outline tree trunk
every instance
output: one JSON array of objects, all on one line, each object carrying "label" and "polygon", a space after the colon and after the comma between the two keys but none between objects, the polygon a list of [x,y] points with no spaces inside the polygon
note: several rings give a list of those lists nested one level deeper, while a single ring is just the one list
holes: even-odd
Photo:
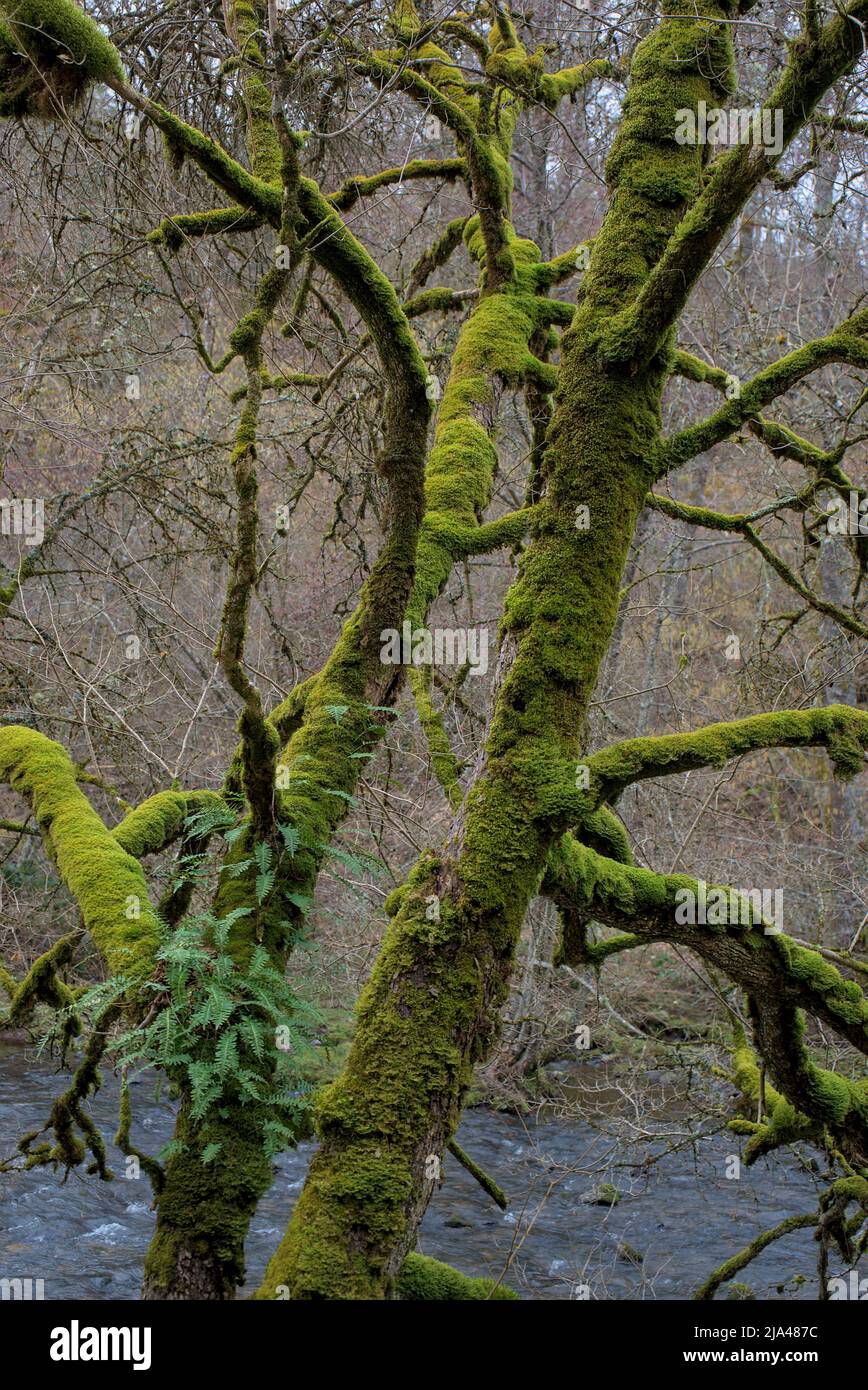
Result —
[{"label": "tree trunk", "polygon": [[[435,1185],[436,1158],[454,1133],[474,1063],[488,1055],[495,1040],[521,926],[554,839],[582,816],[574,771],[598,674],[617,620],[621,576],[652,475],[649,459],[660,428],[660,402],[667,369],[664,353],[631,370],[601,363],[597,345],[608,319],[633,298],[675,227],[688,200],[700,191],[702,149],[672,144],[648,115],[661,102],[690,105],[720,89],[708,79],[709,23],[670,19],[636,51],[633,82],[607,169],[614,199],[598,236],[572,326],[564,336],[560,380],[546,461],[545,496],[516,580],[506,600],[492,721],[468,794],[442,855],[424,858],[393,900],[396,912],[359,1007],[355,1039],[344,1071],[322,1100],[318,1117],[322,1141],[284,1240],[269,1266],[260,1296],[268,1298],[281,1283],[299,1298],[390,1297]],[[675,74],[667,57],[676,35],[680,62]],[[432,922],[429,908],[436,895],[440,913]]]}]

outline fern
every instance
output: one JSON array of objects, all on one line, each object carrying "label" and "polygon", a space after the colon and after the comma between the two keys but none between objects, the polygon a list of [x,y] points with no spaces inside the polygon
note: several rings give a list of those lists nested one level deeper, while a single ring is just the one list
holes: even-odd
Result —
[{"label": "fern", "polygon": [[267,873],[258,875],[256,879],[255,886],[257,901],[260,905],[264,902],[273,887],[275,875],[273,870]]},{"label": "fern", "polygon": [[239,877],[251,867],[255,862],[251,857],[247,859],[225,863],[221,867],[221,872],[226,872],[230,877],[235,878]]},{"label": "fern", "polygon": [[235,1009],[235,1002],[225,989],[212,981],[207,981],[205,988],[205,996],[189,1022],[194,1029],[210,1025],[218,1029],[226,1023]]},{"label": "fern", "polygon": [[275,1120],[266,1122],[264,1129],[266,1140],[266,1153],[267,1157],[273,1157],[291,1144],[293,1137],[292,1131],[284,1123]]},{"label": "fern", "polygon": [[[299,1081],[299,1062],[310,1049],[310,1036],[321,1020],[315,1009],[297,996],[262,944],[256,945],[243,969],[226,950],[232,926],[254,910],[242,906],[218,920],[207,912],[173,929],[164,923],[166,936],[157,954],[163,969],[162,977],[144,984],[157,1009],[147,1024],[128,1029],[112,1040],[108,1048],[115,1064],[128,1067],[132,1076],[156,1067],[188,1101],[191,1120],[198,1122],[226,1111],[231,1099],[264,1108],[259,1123],[268,1157],[290,1144],[306,1120],[308,1089]],[[98,1016],[106,1004],[128,992],[128,981],[117,977],[82,993],[75,1007],[79,1014]],[[269,845],[257,845],[246,867],[255,863],[261,877],[273,877],[273,851]],[[277,1049],[277,1028],[286,1029],[291,1051],[287,1054]],[[301,838],[292,826],[283,840],[290,854]],[[207,1145],[200,1160],[206,1164],[215,1160],[220,1146]],[[174,1144],[163,1151],[163,1161],[181,1152],[183,1146]],[[297,906],[308,909],[311,899],[292,894]]]},{"label": "fern", "polygon": [[348,793],[340,789],[327,788],[323,789],[326,794],[340,798],[345,801],[348,805],[353,806],[357,804],[356,799]]},{"label": "fern", "polygon": [[214,804],[205,807],[186,818],[184,826],[188,838],[199,838],[219,831],[221,832],[233,826],[235,819],[235,813],[226,805]]},{"label": "fern", "polygon": [[381,861],[363,851],[349,852],[336,845],[324,844],[323,848],[325,853],[336,859],[352,872],[362,875],[369,873],[379,877],[384,872],[384,866]]},{"label": "fern", "polygon": [[263,1093],[263,1079],[252,1071],[244,1069],[237,1072],[237,1080],[241,1088],[242,1096],[255,1101],[260,1101],[264,1098]]},{"label": "fern", "polygon": [[280,832],[287,852],[292,858],[299,848],[300,840],[299,831],[295,826],[283,823],[280,827]]},{"label": "fern", "polygon": [[237,1072],[239,1062],[236,1030],[232,1028],[222,1033],[218,1041],[215,1056],[215,1064],[221,1080],[226,1078]]},{"label": "fern", "polygon": [[272,968],[270,958],[264,946],[258,944],[252,953],[247,970],[247,974],[250,980],[260,979],[267,975]]},{"label": "fern", "polygon": [[238,1032],[246,1049],[250,1051],[258,1061],[262,1060],[265,1054],[265,1029],[259,1020],[247,1014],[240,1022]]},{"label": "fern", "polygon": [[189,1065],[188,1073],[191,1089],[191,1097],[190,1114],[195,1119],[203,1118],[216,1094],[219,1093],[219,1084],[215,1083],[215,1068],[213,1063],[201,1061],[194,1061]]},{"label": "fern", "polygon": [[157,1155],[160,1162],[167,1163],[172,1159],[178,1156],[185,1151],[186,1146],[182,1141],[172,1138]]},{"label": "fern", "polygon": [[214,921],[211,932],[215,945],[222,948],[227,943],[232,926],[239,920],[252,914],[253,909],[249,907],[241,907],[233,910],[221,918]]}]

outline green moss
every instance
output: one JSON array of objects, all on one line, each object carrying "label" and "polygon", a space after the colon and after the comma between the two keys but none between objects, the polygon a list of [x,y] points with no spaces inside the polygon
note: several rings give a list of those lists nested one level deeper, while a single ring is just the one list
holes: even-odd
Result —
[{"label": "green moss", "polygon": [[817,1220],[816,1213],[788,1217],[777,1226],[760,1234],[746,1247],[725,1261],[705,1282],[693,1296],[694,1300],[707,1301],[713,1299],[718,1289],[729,1280],[727,1298],[752,1299],[754,1296],[748,1285],[733,1280],[733,1276],[741,1271],[772,1243],[786,1236],[793,1231],[813,1227]]},{"label": "green moss", "polygon": [[282,154],[272,117],[272,95],[264,76],[266,65],[260,41],[265,31],[266,19],[264,13],[260,15],[253,0],[230,0],[226,8],[227,26],[234,37],[239,50],[243,97],[247,123],[247,149],[252,172],[266,183],[277,185],[281,184]]},{"label": "green moss", "polygon": [[[159,1196],[157,1230],[145,1262],[145,1285],[150,1298],[191,1297],[184,1280],[191,1269],[203,1271],[209,1287],[198,1296],[231,1299],[244,1277],[244,1241],[256,1205],[273,1178],[272,1162],[264,1154],[262,1139],[262,1115],[257,1105],[233,1106],[228,1117],[213,1116],[206,1126],[193,1126],[185,1114],[180,1117],[175,1137],[183,1147],[166,1164],[165,1181]],[[219,1165],[202,1164],[201,1154],[208,1143],[220,1144]]]},{"label": "green moss", "polygon": [[[732,1121],[730,1127],[737,1132],[751,1135],[745,1150],[747,1164],[783,1145],[803,1140],[821,1143],[826,1126],[834,1135],[845,1138],[853,1130],[864,1133],[868,1127],[868,1087],[817,1066],[810,1057],[804,1043],[804,1015],[792,1009],[787,1046],[791,1073],[798,1078],[800,1109],[766,1082],[764,1089],[765,1117],[758,1121]],[[733,1066],[735,1083],[754,1109],[760,1097],[760,1073],[756,1059],[741,1030],[737,1028],[734,1033]]]},{"label": "green moss", "polygon": [[774,939],[775,948],[780,954],[789,974],[817,996],[828,1011],[843,1026],[847,1025],[868,1036],[868,1003],[862,990],[856,982],[845,980],[831,963],[816,952],[801,946],[782,936]]},{"label": "green moss", "polygon": [[79,905],[85,924],[113,974],[126,976],[134,986],[149,976],[160,937],[160,926],[149,901],[147,885],[138,861],[124,850],[88,802],[77,785],[74,766],[63,748],[34,730],[16,725],[0,729],[0,778],[27,800],[63,881]]},{"label": "green moss", "polygon": [[[278,824],[293,825],[300,840],[295,853],[275,856],[273,886],[261,904],[256,897],[256,868],[222,874],[213,910],[220,919],[240,908],[249,910],[230,927],[225,951],[242,969],[259,942],[280,966],[303,923],[302,899],[312,896],[328,844],[347,810],[364,764],[387,725],[381,713],[371,710],[393,696],[384,686],[389,673],[380,662],[381,630],[400,626],[410,593],[417,531],[423,508],[422,479],[430,405],[426,394],[427,370],[392,284],[310,179],[298,181],[298,203],[316,260],[331,274],[360,313],[378,349],[389,386],[377,463],[390,503],[387,536],[351,615],[322,670],[279,705],[265,721],[282,749],[277,757],[278,783],[270,797]],[[158,1213],[157,1234],[148,1261],[148,1285],[159,1297],[183,1283],[186,1255],[200,1252],[200,1231],[212,1229],[206,1254],[218,1251],[215,1280],[221,1296],[237,1282],[243,1265],[243,1239],[256,1202],[271,1182],[271,1164],[263,1159],[262,1128],[269,1116],[256,1106],[227,1106],[227,1140],[237,1127],[239,1151],[217,1166],[200,1163],[205,1143],[223,1142],[210,1120],[207,1126],[185,1125],[188,1150],[168,1167]],[[218,183],[236,182],[242,192],[254,179],[225,160],[223,154],[182,128],[180,136],[204,168],[213,161]],[[261,320],[256,307],[241,320],[232,338],[232,350],[250,352],[257,341]],[[248,824],[224,861],[227,869],[249,857],[257,834]],[[369,1169],[375,1176],[365,1190],[369,1197],[388,1175],[372,1152]],[[261,180],[254,181],[259,205],[269,208],[273,190]],[[226,781],[229,788],[248,781],[237,757]]]},{"label": "green moss", "polygon": [[398,1280],[398,1293],[402,1300],[449,1301],[464,1300],[516,1300],[518,1296],[511,1290],[490,1279],[469,1277],[435,1259],[414,1253],[407,1256],[401,1268]]},{"label": "green moss", "polygon": [[697,20],[691,15],[669,19],[639,44],[631,60],[631,78],[637,83],[656,79],[667,73],[679,78],[695,73],[703,78],[713,96],[722,99],[735,93],[736,87],[735,61],[731,26],[716,22],[716,16],[728,16],[734,6],[722,4],[698,7],[709,17]]},{"label": "green moss", "polygon": [[739,1281],[732,1281],[727,1285],[726,1294],[727,1301],[735,1301],[756,1300],[756,1295],[752,1288],[747,1284]]},{"label": "green moss", "polygon": [[[816,1066],[804,1045],[804,1017],[791,1007],[778,1026],[786,1028],[787,1082],[791,1095],[783,1096],[770,1085],[765,1088],[766,1119],[761,1123],[739,1120],[732,1127],[752,1137],[745,1153],[749,1162],[783,1143],[820,1136],[825,1125],[845,1143],[863,1142],[868,1125],[868,1086]],[[643,921],[645,929],[638,937],[672,939],[673,906],[682,887],[696,891],[696,882],[682,875],[657,875],[603,858],[566,836],[551,857],[549,876],[555,900],[575,912],[580,937],[576,954],[583,960],[593,960],[592,949],[582,945],[581,927],[590,917],[614,926],[624,921]],[[715,962],[714,936],[737,931],[746,946],[775,954],[774,969],[804,1004],[860,1047],[868,1033],[868,1001],[856,982],[844,980],[832,964],[781,935],[768,936],[744,927],[691,927],[688,945]],[[754,1104],[759,1097],[759,1068],[742,1034],[737,1032],[733,1058],[734,1078],[740,1090]],[[741,963],[726,950],[726,967],[732,976],[755,988],[755,968],[748,960]],[[624,938],[627,947],[637,944],[637,937]]]},{"label": "green moss", "polygon": [[422,286],[434,271],[445,264],[458,246],[462,243],[467,217],[459,217],[448,223],[442,232],[413,265],[410,276],[410,286]]},{"label": "green moss", "polygon": [[279,227],[281,222],[282,199],[280,190],[264,180],[257,177],[229,155],[217,142],[155,102],[149,102],[148,116],[161,131],[175,161],[191,158],[214,184],[243,206],[259,214],[273,226]]},{"label": "green moss", "polygon": [[[705,420],[678,433],[660,445],[655,454],[655,473],[662,476],[731,435],[745,422],[756,419],[763,407],[786,392],[804,377],[829,362],[848,361],[857,366],[868,364],[868,311],[862,310],[832,333],[808,343],[772,363],[742,385],[738,397],[728,401]],[[714,525],[715,513],[710,511],[703,518],[703,509],[699,508],[689,518],[702,524],[708,518]],[[751,535],[744,522],[731,528]],[[706,379],[714,380],[716,375],[710,369],[706,371]]]},{"label": "green moss", "polygon": [[793,711],[779,711],[712,725],[686,733],[625,740],[589,757],[593,801],[615,800],[627,785],[645,778],[671,775],[704,767],[722,768],[735,757],[768,747],[826,747],[838,775],[854,775],[864,768],[865,751],[868,747],[868,713],[839,704]]},{"label": "green moss", "polygon": [[[728,229],[767,171],[767,162],[746,144],[716,158],[714,170],[702,192],[674,225],[654,261],[651,273],[636,285],[636,292],[607,327],[600,340],[600,360],[635,372],[667,351],[669,335],[698,279]],[[865,47],[862,34],[850,15],[839,15],[822,26],[815,39],[803,36],[789,47],[789,60],[763,108],[781,113],[784,150],[834,83],[851,68]],[[696,67],[697,76],[709,72],[716,87],[721,84],[718,59],[708,68]],[[731,10],[702,5],[707,18],[730,17]],[[672,74],[665,74],[672,81],[684,80]],[[664,54],[657,55],[657,63],[665,61]]]},{"label": "green moss", "polygon": [[225,804],[217,794],[207,791],[190,792],[168,791],[155,794],[133,809],[112,832],[117,843],[129,854],[138,859],[150,854],[159,853],[170,845],[181,833],[185,820],[195,812],[212,805],[216,807]]},{"label": "green moss", "polygon": [[[241,317],[230,334],[229,341],[234,352],[242,357],[259,344],[267,321],[263,309],[253,309]],[[255,442],[255,435],[249,433],[237,441],[236,445],[245,448]]]},{"label": "green moss", "polygon": [[411,44],[422,27],[421,21],[413,0],[397,0],[389,19],[390,25],[405,43]]},{"label": "green moss", "polygon": [[[762,1156],[783,1145],[803,1140],[817,1140],[822,1132],[822,1124],[801,1113],[766,1080],[763,1090],[766,1117],[761,1121],[734,1121],[729,1124],[734,1131],[751,1135],[745,1150],[745,1161],[749,1166]],[[761,1074],[754,1052],[747,1042],[743,1030],[739,1027],[734,1030],[735,1044],[732,1053],[733,1076],[736,1086],[749,1103],[755,1116],[761,1092]]]},{"label": "green moss", "polygon": [[[43,1003],[55,1010],[70,1010],[76,999],[69,987],[60,979],[59,972],[68,965],[72,958],[77,935],[73,933],[60,939],[34,962],[19,986],[7,975],[6,981],[10,994],[10,1006],[5,1023],[9,1026],[20,1026],[27,1023],[37,1003]],[[79,1019],[72,1013],[68,1018],[62,1031],[61,1056],[65,1055],[69,1042],[82,1031]]]},{"label": "green moss", "polygon": [[156,229],[149,233],[147,239],[151,244],[163,246],[172,253],[180,250],[186,240],[226,232],[242,232],[256,229],[263,222],[260,214],[236,205],[228,208],[213,209],[193,214],[179,214],[164,219]]},{"label": "green moss", "polygon": [[[700,99],[712,105],[731,80],[729,25],[718,22],[728,16],[727,7],[703,3],[695,16],[666,13],[659,27],[638,45],[631,64],[631,79],[618,131],[605,169],[612,191],[612,206],[598,238],[582,288],[590,301],[614,311],[623,307],[636,295],[676,228],[686,207],[702,189],[703,147],[676,143],[676,111],[695,108]],[[628,359],[630,346],[619,341],[619,320],[611,319],[598,329],[602,357],[607,361]]]},{"label": "green moss", "polygon": [[59,106],[75,104],[94,81],[122,81],[125,75],[119,53],[96,23],[72,0],[3,0],[0,4],[0,116],[57,115]]},{"label": "green moss", "polygon": [[[573,773],[594,686],[617,617],[620,576],[651,476],[648,458],[660,427],[660,398],[670,362],[661,360],[635,374],[601,366],[600,344],[609,315],[641,284],[683,213],[667,182],[639,191],[631,185],[654,160],[665,133],[644,144],[637,124],[632,155],[615,166],[620,187],[596,243],[579,308],[565,336],[544,474],[545,500],[534,512],[527,546],[504,612],[502,675],[480,773],[466,798],[452,843],[440,861],[420,863],[406,890],[395,897],[381,952],[358,1006],[356,1031],[344,1071],[318,1102],[320,1145],[285,1239],[269,1265],[263,1294],[284,1283],[297,1298],[388,1296],[395,1290],[401,1255],[427,1203],[426,1163],[444,1148],[456,1125],[474,1065],[491,1048],[528,900],[537,889],[554,839],[593,810],[574,790]],[[519,101],[506,101],[497,115],[467,102],[456,66],[433,76],[439,59],[432,52],[429,85],[402,74],[403,89],[432,106],[464,143],[479,216],[467,222],[465,244],[482,269],[480,302],[463,331],[441,406],[427,477],[428,523],[420,539],[411,617],[441,590],[454,559],[444,543],[474,527],[487,501],[496,458],[492,430],[500,386],[534,380],[550,390],[555,380],[528,360],[531,333],[548,323],[533,302],[544,278],[536,247],[515,237],[508,220],[508,144]],[[601,900],[632,919],[670,924],[679,878],[665,878],[603,858],[582,846],[574,873],[582,904],[594,912]],[[660,150],[667,175],[689,174],[679,192],[700,187],[701,161],[695,150],[672,152]],[[488,39],[492,54],[507,55],[517,43],[509,18],[499,9]],[[695,71],[683,79],[692,96],[713,94]],[[575,524],[578,504],[589,506],[593,532],[581,532]],[[391,55],[378,72],[394,77],[399,55]],[[612,826],[601,816],[593,829],[616,838]]]},{"label": "green moss", "polygon": [[459,157],[442,159],[425,159],[411,160],[404,164],[378,171],[375,175],[361,175],[353,176],[345,180],[341,187],[328,195],[328,201],[337,209],[344,212],[353,207],[360,197],[369,196],[380,188],[417,179],[440,178],[453,180],[466,174],[466,161]]}]

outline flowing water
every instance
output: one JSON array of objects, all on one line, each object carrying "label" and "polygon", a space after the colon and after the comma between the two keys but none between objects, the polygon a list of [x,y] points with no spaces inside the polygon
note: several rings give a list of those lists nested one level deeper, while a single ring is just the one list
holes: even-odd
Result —
[{"label": "flowing water", "polygon": [[[686,1141],[687,1125],[676,1115],[658,1141],[640,1148],[573,1118],[526,1117],[476,1107],[465,1112],[457,1142],[503,1187],[510,1204],[502,1212],[451,1155],[422,1227],[419,1249],[474,1275],[501,1276],[526,1298],[687,1299],[719,1263],[785,1217],[817,1208],[817,1181],[786,1157],[742,1169],[738,1180],[726,1177],[738,1141],[724,1132]],[[147,1179],[125,1180],[123,1156],[109,1144],[110,1165],[118,1176],[111,1184],[77,1172],[64,1180],[47,1169],[0,1175],[0,1277],[44,1279],[45,1298],[136,1299],[154,1219]],[[46,1065],[22,1055],[23,1047],[0,1044],[0,1156],[9,1156],[21,1134],[44,1125],[52,1099],[66,1083]],[[816,1247],[809,1231],[796,1231],[763,1253],[741,1276],[760,1298],[817,1298]],[[248,1291],[253,1289],[282,1234],[304,1178],[313,1146],[304,1145],[277,1160],[278,1176],[254,1218],[248,1242]],[[172,1135],[173,1107],[144,1079],[133,1084],[134,1143],[156,1154]],[[108,1143],[117,1122],[117,1081],[109,1074],[90,1109]],[[592,1200],[603,1181],[617,1188],[621,1200],[609,1206]],[[655,1164],[641,1162],[651,1151],[661,1155]]]}]

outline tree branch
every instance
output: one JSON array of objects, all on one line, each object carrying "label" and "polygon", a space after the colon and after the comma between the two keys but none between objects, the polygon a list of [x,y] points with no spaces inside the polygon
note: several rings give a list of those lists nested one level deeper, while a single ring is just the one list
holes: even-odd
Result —
[{"label": "tree branch", "polygon": [[706,767],[722,768],[735,757],[769,747],[825,747],[839,777],[852,778],[863,769],[868,742],[868,712],[841,705],[767,713],[710,725],[690,732],[630,739],[615,744],[587,758],[594,804],[615,801],[627,786],[648,778],[673,775]]}]

